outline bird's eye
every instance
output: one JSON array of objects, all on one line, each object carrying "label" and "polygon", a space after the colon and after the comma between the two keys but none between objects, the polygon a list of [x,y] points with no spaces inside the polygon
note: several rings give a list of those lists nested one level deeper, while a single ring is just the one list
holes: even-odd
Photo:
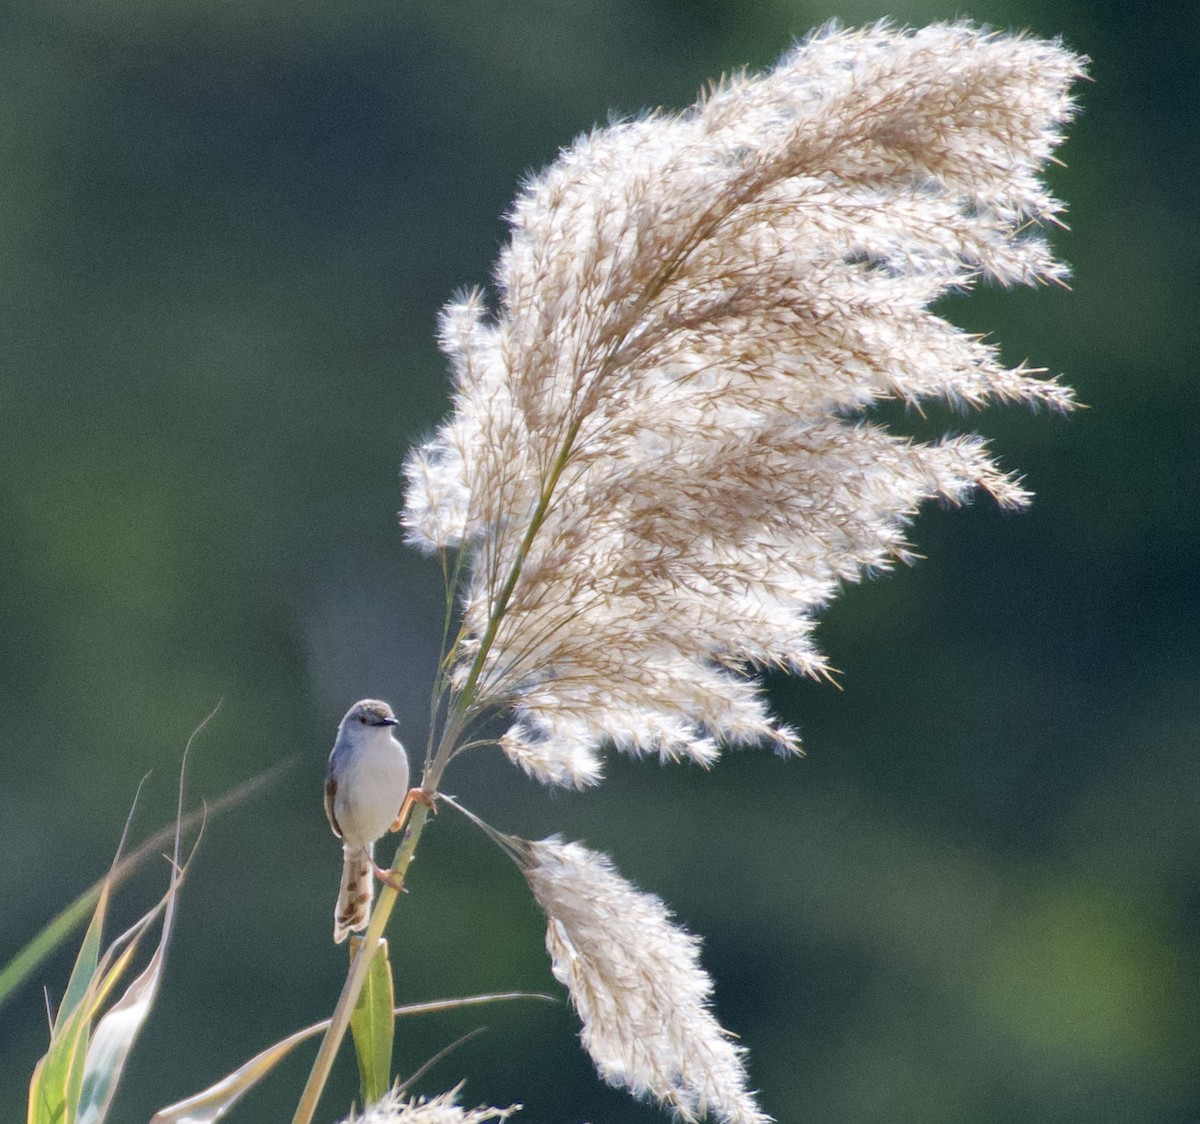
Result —
[{"label": "bird's eye", "polygon": [[364,716],[359,716],[358,721],[362,724],[366,724],[368,719]]}]

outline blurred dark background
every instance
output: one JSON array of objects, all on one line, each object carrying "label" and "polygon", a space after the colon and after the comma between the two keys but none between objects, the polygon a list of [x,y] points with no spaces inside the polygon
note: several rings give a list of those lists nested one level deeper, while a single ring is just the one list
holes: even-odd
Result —
[{"label": "blurred dark background", "polygon": [[[703,935],[720,1018],[743,1037],[764,1108],[780,1120],[838,1124],[1183,1124],[1200,1119],[1199,643],[1197,295],[1200,9],[1185,5],[847,0],[568,0],[13,0],[0,18],[0,678],[0,963],[105,868],[139,779],[150,770],[135,836],[168,821],[187,734],[223,698],[189,763],[193,802],[288,758],[295,764],[269,793],[211,823],[187,887],[162,995],[133,1059],[112,1119],[137,1123],[333,1008],[346,955],[329,940],[340,853],[320,811],[321,774],[338,717],[360,695],[394,701],[410,745],[421,745],[441,601],[439,574],[401,543],[399,463],[448,405],[434,316],[459,285],[483,283],[505,232],[500,218],[522,176],[609,112],[688,104],[705,81],[739,65],[768,66],[795,36],[824,21],[972,19],[1064,38],[1096,61],[1054,185],[1070,204],[1071,233],[1054,237],[1076,270],[1073,292],[982,292],[946,307],[958,324],[995,333],[1007,358],[1062,371],[1090,408],[1064,420],[1007,408],[949,424],[986,433],[1038,495],[1029,514],[928,510],[913,532],[926,562],[845,593],[820,629],[843,687],[773,681],[777,709],[801,727],[810,755],[787,763],[762,752],[730,753],[714,773],[614,760],[605,786],[586,795],[548,794],[487,752],[454,767],[446,787],[502,829],[585,839]],[[403,1001],[508,988],[552,988],[538,916],[515,869],[449,812],[428,832],[391,937]],[[468,1077],[467,1103],[524,1101],[529,1124],[666,1120],[599,1084],[579,1046],[569,1008],[527,1004],[402,1024],[396,1061],[404,1073],[473,1025],[490,1027],[422,1081],[429,1093]],[[71,959],[64,952],[0,1011],[0,1088],[15,1120],[46,1035],[42,985],[60,997]],[[311,1048],[236,1109],[230,1120],[289,1120]],[[122,892],[118,919],[134,917],[161,892],[166,868],[156,863]],[[357,1084],[348,1056],[322,1117],[345,1110]]]}]

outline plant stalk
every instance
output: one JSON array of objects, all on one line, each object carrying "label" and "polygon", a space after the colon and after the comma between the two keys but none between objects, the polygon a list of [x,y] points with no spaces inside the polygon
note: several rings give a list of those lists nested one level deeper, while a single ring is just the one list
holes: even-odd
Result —
[{"label": "plant stalk", "polygon": [[[350,1017],[366,979],[370,964],[399,895],[393,886],[384,883],[371,918],[352,963],[329,1026],[324,1034],[319,1050],[293,1118],[293,1124],[311,1124],[337,1054],[349,1025]],[[428,817],[428,807],[418,803],[413,812],[403,841],[396,854],[389,872],[394,881],[402,884]]]},{"label": "plant stalk", "polygon": [[[436,794],[437,785],[471,711],[479,679],[520,576],[523,563],[544,520],[583,419],[576,416],[570,426],[511,569],[494,606],[465,683],[453,704],[434,756],[423,779],[423,788]],[[366,979],[373,956],[398,898],[398,890],[385,883],[354,959],[295,1112],[292,1124],[311,1124],[350,1021],[350,1017]],[[389,872],[393,880],[402,884],[428,817],[428,807],[418,803]]]}]

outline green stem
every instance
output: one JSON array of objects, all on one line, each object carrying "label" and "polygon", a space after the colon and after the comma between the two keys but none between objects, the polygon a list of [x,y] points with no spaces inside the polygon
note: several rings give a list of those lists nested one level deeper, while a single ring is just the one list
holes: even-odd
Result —
[{"label": "green stem", "polygon": [[558,456],[541,494],[511,569],[494,605],[464,686],[456,701],[455,710],[459,716],[465,716],[473,702],[478,681],[518,581],[533,541],[542,526],[559,480],[566,467],[583,419],[581,415],[577,415],[572,421],[566,433]]},{"label": "green stem", "polygon": [[[533,541],[541,529],[559,481],[567,465],[584,418],[584,410],[578,409],[571,421],[550,474],[546,481],[507,578],[496,600],[464,686],[454,704],[454,712],[460,717],[465,717],[474,701],[477,684],[520,576]],[[658,275],[642,294],[630,319],[636,323],[650,302],[660,294],[698,240],[693,238],[670,260],[664,264]],[[626,329],[613,344],[597,373],[597,379],[603,378],[619,345],[629,335]],[[709,225],[718,225],[720,218]]]}]

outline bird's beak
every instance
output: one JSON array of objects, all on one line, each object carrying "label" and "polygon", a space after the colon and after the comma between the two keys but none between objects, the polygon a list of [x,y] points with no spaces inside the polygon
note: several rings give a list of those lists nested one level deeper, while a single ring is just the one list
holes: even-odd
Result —
[{"label": "bird's beak", "polygon": [[372,725],[379,726],[393,726],[398,724],[398,719],[394,717],[384,718],[372,723]]}]

